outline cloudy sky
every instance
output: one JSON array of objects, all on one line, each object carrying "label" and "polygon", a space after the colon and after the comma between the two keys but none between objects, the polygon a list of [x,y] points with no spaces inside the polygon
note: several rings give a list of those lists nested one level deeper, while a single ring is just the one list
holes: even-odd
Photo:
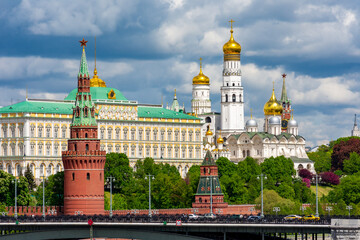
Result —
[{"label": "cloudy sky", "polygon": [[81,51],[78,41],[84,37],[88,40],[87,57],[90,69],[94,68],[94,36],[97,35],[97,65],[99,76],[111,87],[117,88],[130,100],[136,100],[140,103],[160,104],[162,95],[165,103],[172,101],[173,89],[177,89],[179,102],[185,104],[186,109],[190,110],[192,79],[198,73],[200,56],[204,59],[204,73],[211,79],[211,98],[214,111],[220,111],[220,88],[222,80],[222,45],[229,40],[229,20],[234,18],[234,37],[242,46],[241,59],[244,91],[246,104],[245,111],[248,120],[251,107],[255,116],[261,123],[264,103],[270,98],[273,79],[275,81],[276,95],[280,97],[282,81],[281,74],[286,72],[288,95],[292,99],[295,116],[300,125],[300,132],[307,140],[307,145],[314,146],[350,134],[355,113],[360,114],[360,27],[360,8],[357,0],[338,1],[334,0],[309,1],[275,0],[231,0],[227,1],[209,0],[200,1],[186,0],[131,1],[113,0],[102,1],[94,0],[1,0],[0,5],[0,105],[5,106],[25,99],[27,86],[30,98],[63,99],[76,85],[76,74],[78,70]]}]

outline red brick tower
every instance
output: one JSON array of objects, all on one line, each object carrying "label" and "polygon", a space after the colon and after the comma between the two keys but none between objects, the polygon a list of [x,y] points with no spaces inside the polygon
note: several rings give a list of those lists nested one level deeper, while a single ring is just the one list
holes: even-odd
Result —
[{"label": "red brick tower", "polygon": [[285,82],[286,74],[282,74],[283,80],[282,92],[280,102],[282,105],[283,110],[281,118],[282,118],[281,126],[282,132],[287,132],[287,127],[288,123],[291,118],[291,101],[292,100],[288,99]]},{"label": "red brick tower", "polygon": [[83,48],[78,79],[78,90],[75,105],[73,108],[73,116],[70,129],[71,135],[68,141],[68,151],[62,151],[62,158],[64,169],[64,215],[72,215],[79,213],[87,215],[104,214],[104,166],[106,159],[106,151],[100,151],[100,141],[97,136],[97,123],[95,119],[95,110],[94,105],[91,99],[90,88],[90,76],[86,59],[85,51],[86,41],[83,39],[80,43]]},{"label": "red brick tower", "polygon": [[192,204],[193,208],[210,208],[210,200],[212,194],[212,208],[226,208],[228,205],[228,203],[224,202],[224,196],[221,190],[220,184],[218,176],[218,168],[212,156],[210,151],[207,151],[206,155],[200,168],[200,178],[198,187],[197,192],[195,196],[195,203]]}]

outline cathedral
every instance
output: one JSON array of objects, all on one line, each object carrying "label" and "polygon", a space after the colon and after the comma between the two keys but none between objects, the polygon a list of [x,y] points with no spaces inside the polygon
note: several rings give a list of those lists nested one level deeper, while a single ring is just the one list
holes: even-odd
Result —
[{"label": "cathedral", "polygon": [[235,41],[232,25],[233,21],[231,21],[230,39],[223,47],[223,80],[221,88],[221,113],[214,112],[211,108],[210,91],[210,79],[203,72],[201,58],[200,61],[200,71],[198,75],[193,78],[192,98],[191,105],[191,114],[197,116],[203,120],[204,124],[202,128],[203,142],[203,155],[206,151],[210,150],[215,158],[222,157],[226,157],[235,162],[239,162],[250,156],[262,162],[265,158],[281,156],[282,155],[292,159],[297,170],[304,168],[314,172],[314,165],[312,161],[308,159],[305,149],[305,139],[299,134],[297,121],[294,119],[291,101],[288,97],[285,82],[286,74],[282,74],[283,82],[282,91],[280,100],[276,99],[274,88],[273,87],[270,99],[264,104],[264,124],[263,129],[260,129],[256,120],[252,118],[252,113],[249,119],[245,123],[244,106],[244,89],[242,85],[242,77],[240,56],[241,52],[241,45]]}]

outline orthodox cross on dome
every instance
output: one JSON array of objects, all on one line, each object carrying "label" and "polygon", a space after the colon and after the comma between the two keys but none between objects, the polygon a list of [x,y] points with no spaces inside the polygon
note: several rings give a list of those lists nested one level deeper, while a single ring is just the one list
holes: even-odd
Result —
[{"label": "orthodox cross on dome", "polygon": [[271,81],[273,82],[273,89],[274,91],[275,80]]},{"label": "orthodox cross on dome", "polygon": [[82,47],[86,47],[86,43],[89,41],[84,40],[84,37],[83,40],[79,41],[80,42]]},{"label": "orthodox cross on dome", "polygon": [[252,108],[250,109],[251,115],[251,120],[252,118]]},{"label": "orthodox cross on dome", "polygon": [[233,22],[235,22],[235,21],[231,19],[229,22],[231,23],[231,30],[233,30]]},{"label": "orthodox cross on dome", "polygon": [[287,75],[284,73],[282,75],[283,78],[286,78]]},{"label": "orthodox cross on dome", "polygon": [[200,59],[200,69],[202,69],[202,60],[204,60],[200,57],[199,61]]}]

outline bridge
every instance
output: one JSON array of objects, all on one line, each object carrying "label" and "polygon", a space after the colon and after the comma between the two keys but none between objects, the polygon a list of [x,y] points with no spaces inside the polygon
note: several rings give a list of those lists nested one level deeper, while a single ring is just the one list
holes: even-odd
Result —
[{"label": "bridge", "polygon": [[[0,239],[15,239],[19,240],[24,239],[75,239],[88,238],[92,235],[95,238],[117,238],[140,239],[170,239],[174,240],[197,239],[222,239],[226,240],[247,239],[286,239],[291,236],[292,239],[299,240],[312,239],[310,240],[325,239],[326,234],[332,234],[334,239],[339,239],[340,235],[335,232],[345,232],[350,236],[355,236],[360,227],[358,223],[352,225],[348,222],[344,224],[340,220],[334,223],[324,220],[317,222],[286,222],[279,218],[275,218],[260,222],[251,222],[239,220],[231,220],[226,218],[211,220],[189,221],[183,218],[178,220],[169,217],[165,218],[131,217],[116,217],[111,218],[102,216],[92,217],[94,221],[91,227],[88,223],[89,217],[83,216],[72,216],[70,217],[57,217],[47,218],[45,222],[40,218],[23,217],[20,221],[15,222],[13,218],[0,218],[0,230],[1,234]],[[359,221],[356,219],[346,219],[343,221]]]}]

